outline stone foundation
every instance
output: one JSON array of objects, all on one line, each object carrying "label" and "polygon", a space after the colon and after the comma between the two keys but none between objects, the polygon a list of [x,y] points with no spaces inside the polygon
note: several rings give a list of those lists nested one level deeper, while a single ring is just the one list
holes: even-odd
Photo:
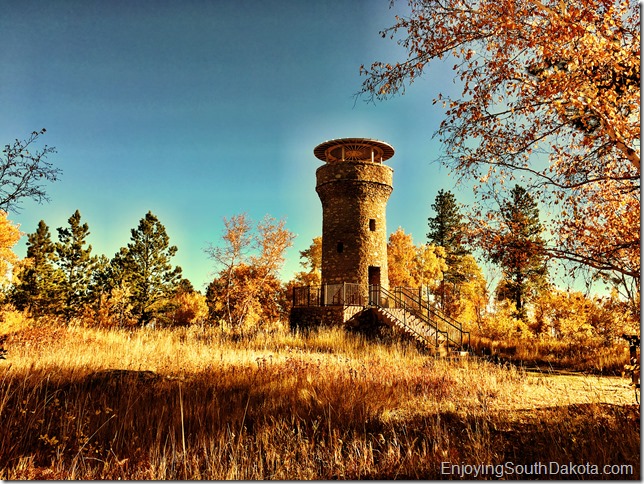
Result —
[{"label": "stone foundation", "polygon": [[325,326],[327,327],[337,325],[342,325],[359,313],[365,309],[360,306],[304,306],[302,307],[293,307],[290,314],[290,325],[291,329],[311,329],[316,327]]}]

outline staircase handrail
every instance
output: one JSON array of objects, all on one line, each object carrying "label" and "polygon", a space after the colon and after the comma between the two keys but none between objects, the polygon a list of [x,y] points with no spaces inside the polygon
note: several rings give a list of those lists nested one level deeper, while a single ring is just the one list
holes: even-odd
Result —
[{"label": "staircase handrail", "polygon": [[[445,337],[445,341],[449,341],[449,336],[447,332],[440,330],[434,322],[426,318],[422,315],[419,316],[420,320],[429,327],[429,329],[434,331],[435,342],[433,346],[438,347],[439,345],[439,335],[441,334]],[[384,296],[386,300],[394,300],[394,308],[400,308],[404,310],[403,316],[407,311],[406,304],[403,300],[384,288],[380,287],[379,288],[380,293]],[[396,317],[397,320],[408,330],[417,335],[427,343],[432,344],[425,335],[419,332],[414,328],[408,325],[406,321]],[[371,303],[384,310],[392,308],[382,304],[382,299],[378,297],[372,299]],[[419,315],[413,315],[418,317]]]},{"label": "staircase handrail", "polygon": [[[464,335],[466,335],[466,344],[468,348],[470,345],[470,331],[464,331],[461,322],[449,316],[437,308],[432,308],[428,300],[422,298],[422,295],[413,293],[413,294],[406,292],[407,288],[399,287],[398,290],[408,298],[417,303],[419,310],[418,312],[424,316],[424,310],[426,310],[428,319],[432,319],[432,316],[436,317],[459,333],[460,341],[456,341],[448,336],[448,340],[463,349]],[[449,331],[445,331],[449,336]],[[433,323],[437,326],[439,324]]]},{"label": "staircase handrail", "polygon": [[465,346],[470,347],[470,332],[462,329],[462,323],[447,315],[440,310],[436,308],[432,309],[429,305],[429,303],[427,303],[426,309],[431,312],[434,316],[439,318],[445,323],[455,329],[459,333],[460,337],[460,346],[462,349],[464,342],[464,336],[466,336],[467,341]]},{"label": "staircase handrail", "polygon": [[[419,337],[426,345],[430,346],[439,347],[439,336],[442,335],[447,341],[448,337],[446,332],[430,327],[428,328],[434,330],[434,335],[432,338],[428,338],[426,335],[420,332],[413,327],[408,324],[405,320],[388,311],[393,308],[389,308],[382,306],[378,306],[378,308],[386,312],[390,317],[395,318],[395,320],[409,332]],[[436,342],[429,341],[433,338]]]}]

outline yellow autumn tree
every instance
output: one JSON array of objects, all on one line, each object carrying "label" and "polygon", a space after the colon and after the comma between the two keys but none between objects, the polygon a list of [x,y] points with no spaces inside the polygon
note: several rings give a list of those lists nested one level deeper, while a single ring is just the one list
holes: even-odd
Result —
[{"label": "yellow autumn tree", "polygon": [[179,291],[171,298],[170,305],[174,308],[169,312],[168,317],[173,325],[185,325],[203,323],[206,319],[209,312],[205,296],[196,291]]},{"label": "yellow autumn tree", "polygon": [[428,286],[433,287],[440,281],[443,272],[446,268],[444,248],[431,245],[414,245],[412,235],[407,233],[400,227],[390,235],[387,248],[389,286],[394,287],[406,287],[415,288]]},{"label": "yellow autumn tree", "polygon": [[473,256],[470,254],[465,254],[461,260],[460,267],[465,279],[458,287],[458,296],[456,304],[451,313],[454,314],[454,318],[462,322],[469,331],[479,326],[484,318],[488,302],[487,282],[483,272]]},{"label": "yellow autumn tree", "polygon": [[[14,224],[8,219],[6,211],[0,210],[0,285],[4,287],[10,282],[11,276],[11,269],[19,262],[13,248],[20,238],[21,234],[18,226]],[[18,311],[10,304],[4,304],[0,309],[0,336],[13,332],[18,330],[26,324],[26,320],[22,312]],[[2,355],[3,350],[0,344],[0,355]]]},{"label": "yellow autumn tree", "polygon": [[21,234],[18,226],[13,224],[7,217],[7,212],[0,210],[0,284],[5,285],[10,281],[10,269],[19,259],[13,251],[13,248],[20,238]]},{"label": "yellow autumn tree", "polygon": [[441,160],[464,179],[477,181],[476,190],[482,201],[504,190],[503,183],[516,178],[552,213],[550,255],[572,263],[572,267],[588,267],[625,287],[635,286],[630,295],[639,293],[640,265],[640,20],[637,0],[588,0],[581,2],[554,0],[409,0],[409,14],[397,17],[394,25],[382,32],[383,37],[394,39],[406,50],[407,59],[375,63],[361,70],[366,77],[361,91],[371,99],[384,99],[403,91],[435,61],[446,60],[454,61],[454,74],[462,89],[460,96],[438,95],[434,102],[444,103],[446,112],[437,134],[446,148]]},{"label": "yellow autumn tree", "polygon": [[412,273],[416,255],[416,247],[414,246],[411,234],[406,234],[400,226],[396,231],[391,234],[387,245],[388,273],[389,283],[390,287],[415,287],[416,285]]},{"label": "yellow autumn tree", "polygon": [[255,225],[245,213],[224,220],[225,229],[220,245],[212,245],[205,249],[209,256],[216,262],[220,269],[218,274],[208,287],[206,298],[212,318],[232,329],[245,331],[266,324],[274,323],[283,316],[283,309],[286,304],[285,288],[279,279],[279,272],[285,262],[284,255],[286,249],[292,245],[294,235],[286,229],[284,220],[278,221],[267,215]]},{"label": "yellow autumn tree", "polygon": [[548,335],[554,337],[587,342],[594,339],[606,343],[611,344],[624,333],[635,334],[638,330],[640,324],[631,317],[616,292],[601,297],[597,296],[588,296],[579,291],[572,291],[553,288],[549,291],[544,293],[535,301],[533,331],[538,334]]}]

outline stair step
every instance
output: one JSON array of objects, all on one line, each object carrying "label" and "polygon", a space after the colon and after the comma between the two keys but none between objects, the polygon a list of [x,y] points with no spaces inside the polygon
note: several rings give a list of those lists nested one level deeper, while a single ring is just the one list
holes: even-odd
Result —
[{"label": "stair step", "polygon": [[[444,348],[438,352],[444,355],[448,354],[445,348],[446,338],[442,333],[437,336],[437,330],[424,320],[417,317],[406,310],[401,308],[390,308],[376,307],[376,312],[388,325],[397,327],[404,333],[410,336],[428,348],[437,348],[438,344]],[[464,356],[468,352],[460,352],[450,349],[449,351],[453,354],[459,353],[457,357]]]}]

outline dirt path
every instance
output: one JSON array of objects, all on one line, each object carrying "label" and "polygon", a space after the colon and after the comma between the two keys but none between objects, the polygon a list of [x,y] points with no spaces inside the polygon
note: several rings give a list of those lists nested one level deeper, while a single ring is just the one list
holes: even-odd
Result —
[{"label": "dirt path", "polygon": [[597,403],[606,403],[618,405],[630,405],[636,403],[634,388],[629,384],[630,380],[626,378],[607,376],[584,375],[559,373],[542,373],[530,371],[526,373],[526,392],[522,395],[516,395],[513,402],[514,409],[525,409],[541,407],[552,405],[567,405]]}]

